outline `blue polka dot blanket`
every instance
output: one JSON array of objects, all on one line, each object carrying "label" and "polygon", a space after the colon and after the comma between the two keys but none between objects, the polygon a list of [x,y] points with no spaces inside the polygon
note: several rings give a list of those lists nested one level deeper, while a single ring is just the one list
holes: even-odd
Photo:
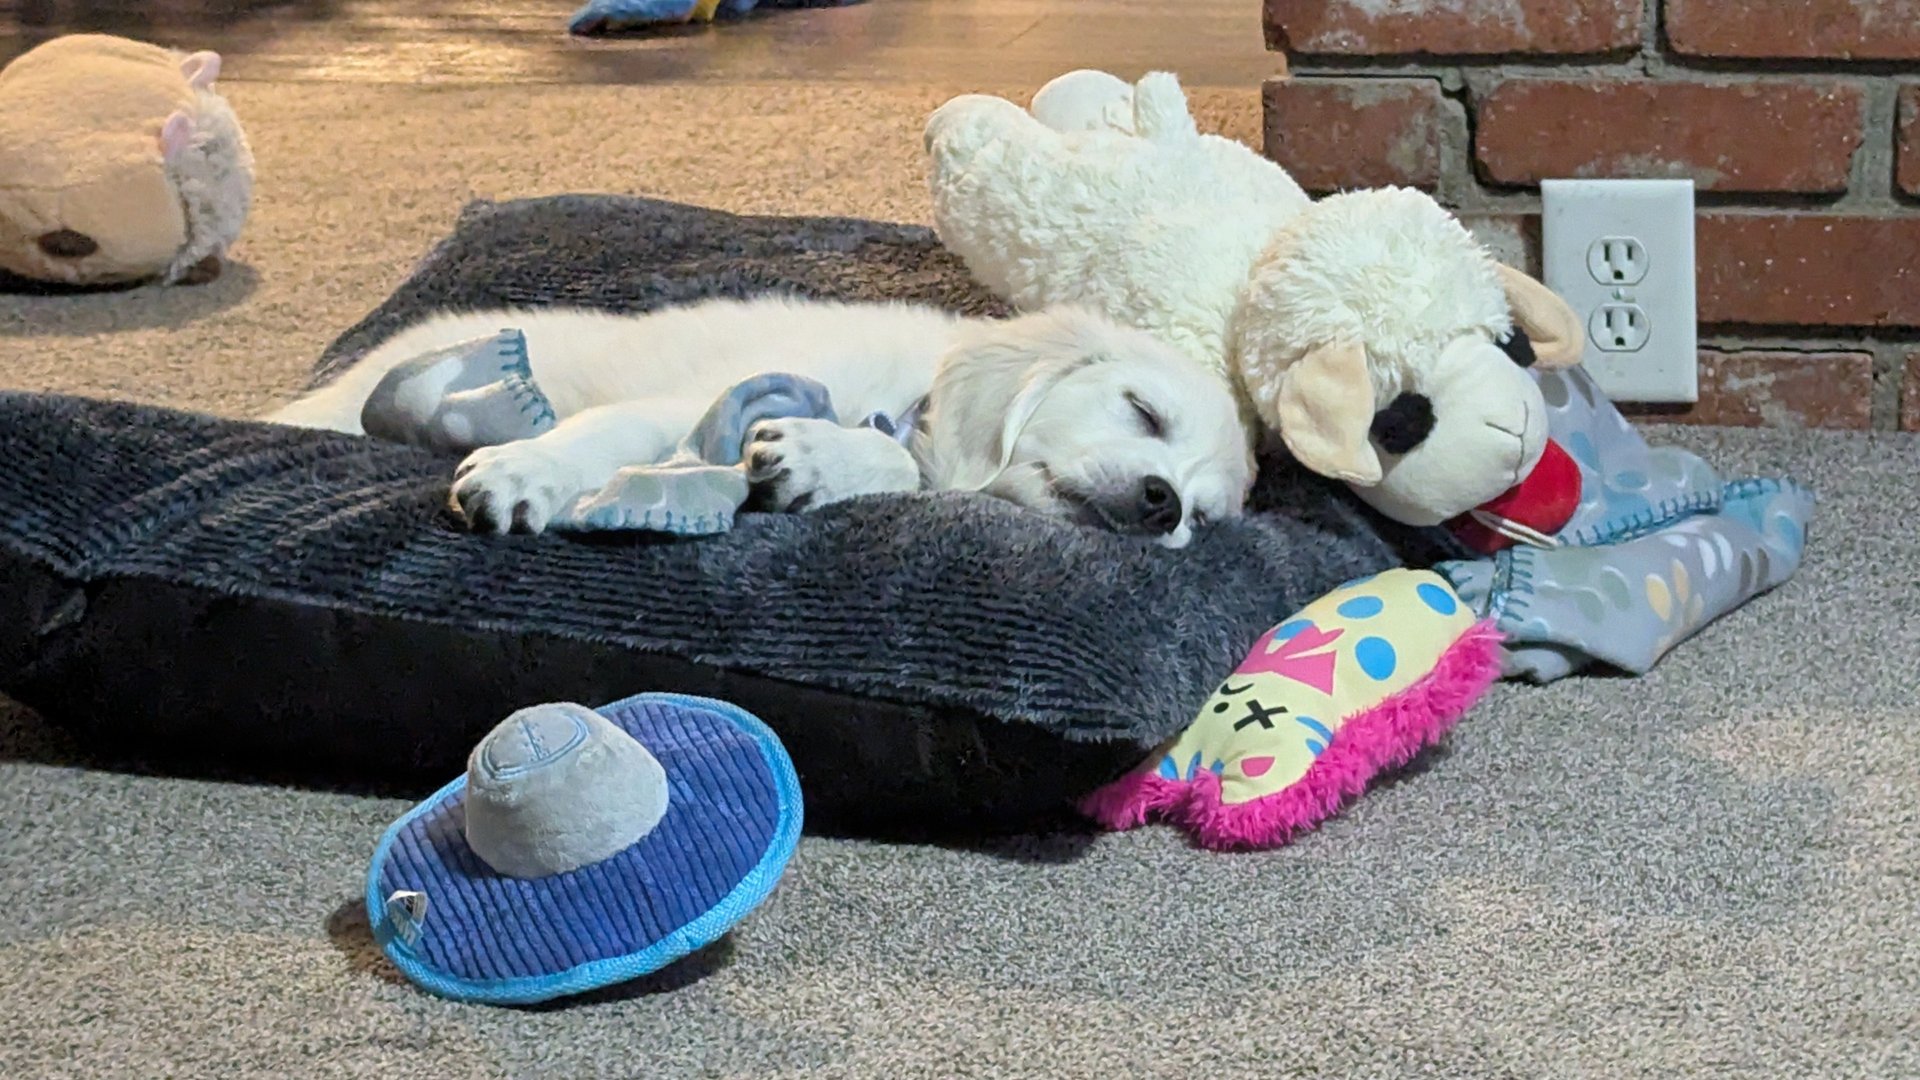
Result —
[{"label": "blue polka dot blanket", "polygon": [[[626,467],[601,489],[582,496],[554,517],[548,527],[557,531],[647,530],[685,535],[708,535],[729,530],[750,488],[741,457],[752,426],[764,420],[801,417],[838,421],[827,389],[815,380],[793,374],[771,373],[748,378],[724,392],[672,454],[662,462]],[[558,417],[534,378],[523,333],[510,327],[494,334],[434,350],[395,366],[372,393],[361,415],[366,433],[392,441],[459,452],[536,436],[552,428]],[[877,412],[859,421],[904,443],[912,434],[920,412],[918,404],[896,418]]]},{"label": "blue polka dot blanket", "polygon": [[781,743],[760,720],[725,702],[668,694],[644,694],[595,710],[572,704],[539,705],[508,716],[473,749],[466,773],[393,822],[379,842],[367,878],[366,903],[376,940],[388,958],[414,984],[441,997],[494,1004],[529,1004],[590,991],[650,974],[712,943],[745,919],[778,883],[797,845],[803,817],[797,775]]},{"label": "blue polka dot blanket", "polygon": [[1552,539],[1553,547],[1518,545],[1490,558],[1442,563],[1439,568],[1466,602],[1496,626],[1506,640],[1505,674],[1547,683],[1598,663],[1633,674],[1645,673],[1673,648],[1715,619],[1789,579],[1801,562],[1815,502],[1812,492],[1790,480],[1770,478],[1723,479],[1701,458],[1678,448],[1650,446],[1582,369],[1574,368],[1535,373],[1549,408],[1549,434],[1567,450],[1581,470],[1582,498],[1572,518]]}]

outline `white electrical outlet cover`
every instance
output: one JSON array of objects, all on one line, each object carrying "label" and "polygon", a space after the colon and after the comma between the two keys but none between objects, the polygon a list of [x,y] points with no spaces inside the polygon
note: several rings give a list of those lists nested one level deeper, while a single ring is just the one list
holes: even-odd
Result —
[{"label": "white electrical outlet cover", "polygon": [[[1583,362],[1601,388],[1616,400],[1646,402],[1696,402],[1698,395],[1698,356],[1694,232],[1694,188],[1691,180],[1547,180],[1542,183],[1543,207],[1542,236],[1544,283],[1571,305],[1590,331]],[[1621,324],[1606,312],[1626,310],[1625,305],[1645,314],[1625,342],[1605,328]]]}]

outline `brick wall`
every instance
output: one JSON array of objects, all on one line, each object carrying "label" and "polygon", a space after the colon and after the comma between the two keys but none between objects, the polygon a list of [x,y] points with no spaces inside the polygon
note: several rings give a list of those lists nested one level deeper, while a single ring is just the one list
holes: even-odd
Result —
[{"label": "brick wall", "polygon": [[1287,54],[1289,75],[1265,86],[1266,150],[1314,192],[1387,184],[1418,185],[1454,208],[1505,258],[1538,272],[1538,181],[1550,177],[1686,177],[1697,182],[1701,402],[1664,415],[1713,423],[1920,430],[1920,0],[1264,0],[1268,45]]}]

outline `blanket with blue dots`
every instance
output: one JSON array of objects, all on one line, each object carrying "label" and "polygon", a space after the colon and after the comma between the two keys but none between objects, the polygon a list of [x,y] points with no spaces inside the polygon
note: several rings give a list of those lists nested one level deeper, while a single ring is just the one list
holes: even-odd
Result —
[{"label": "blanket with blue dots", "polygon": [[1506,640],[1506,675],[1541,682],[1551,681],[1599,663],[1634,674],[1647,672],[1670,650],[1722,615],[1786,581],[1800,565],[1815,501],[1811,491],[1787,479],[1771,478],[1724,479],[1702,459],[1679,448],[1650,446],[1585,372],[1576,368],[1536,373],[1549,410],[1549,434],[1573,456],[1582,474],[1582,499],[1573,517],[1554,538],[1554,547],[1516,546],[1489,558],[1442,563],[1438,568],[1468,604],[1495,624]]}]

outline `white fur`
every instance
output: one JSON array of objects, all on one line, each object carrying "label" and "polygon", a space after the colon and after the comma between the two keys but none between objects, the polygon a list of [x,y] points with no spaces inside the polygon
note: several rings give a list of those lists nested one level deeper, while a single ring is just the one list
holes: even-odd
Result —
[{"label": "white fur", "polygon": [[254,159],[242,127],[228,102],[213,88],[222,64],[217,53],[202,52],[182,57],[181,64],[196,98],[194,112],[177,112],[168,122],[185,121],[185,145],[164,151],[166,171],[178,192],[186,219],[186,241],[163,274],[165,282],[178,282],[209,256],[223,256],[238,237],[250,211],[254,180]]},{"label": "white fur", "polygon": [[1535,383],[1493,344],[1512,327],[1508,296],[1489,256],[1450,215],[1422,193],[1392,189],[1357,192],[1312,203],[1281,167],[1230,140],[1198,133],[1174,76],[1151,73],[1131,87],[1104,72],[1063,74],[1036,94],[1033,113],[984,94],[959,96],[933,112],[925,129],[936,230],[979,280],[1023,310],[1069,301],[1154,332],[1233,381],[1247,411],[1279,430],[1280,394],[1289,367],[1312,350],[1348,343],[1363,346],[1374,402],[1332,402],[1325,412],[1367,416],[1405,391],[1432,398],[1437,422],[1426,443],[1401,456],[1369,451],[1363,430],[1351,456],[1367,467],[1340,473],[1363,499],[1404,522],[1432,525],[1499,495],[1534,465],[1545,441],[1544,406]]},{"label": "white fur", "polygon": [[[822,303],[768,298],[750,301],[714,300],[635,317],[560,309],[471,312],[438,316],[401,331],[329,384],[268,417],[277,422],[357,433],[367,396],[396,364],[430,350],[515,327],[525,334],[534,378],[551,399],[561,422],[539,437],[477,450],[463,463],[452,492],[459,506],[511,507],[521,529],[536,531],[577,495],[599,488],[620,468],[665,458],[725,389],[757,373],[783,372],[812,377],[827,387],[838,414],[850,422],[878,410],[897,415],[926,395],[926,421],[908,449],[876,431],[799,418],[756,425],[749,450],[749,475],[772,494],[776,506],[815,508],[859,495],[919,488],[980,490],[1050,513],[1129,531],[1143,479],[1161,476],[1179,495],[1178,524],[1158,539],[1168,547],[1184,546],[1200,518],[1236,515],[1252,480],[1250,443],[1225,384],[1149,334],[1067,307],[1005,321],[964,320],[929,307]],[[1163,425],[1156,436],[1136,409],[1136,400]],[[487,524],[504,529],[517,522],[489,512]]]},{"label": "white fur", "polygon": [[[1277,228],[1310,204],[1308,198],[1287,174],[1235,141],[1196,132],[1174,77],[1162,74],[1144,78],[1130,103],[1136,136],[1109,125],[1091,131],[1057,132],[1011,102],[986,95],[957,96],[932,114],[926,129],[935,224],[943,243],[963,258],[977,279],[1023,311],[1065,303],[1083,305],[1128,325],[1146,328],[1220,374],[1227,375],[1225,331],[1251,267]],[[1088,107],[1076,103],[1065,115],[1084,117]],[[1079,87],[1097,91],[1104,81],[1092,77]]]},{"label": "white fur", "polygon": [[1357,489],[1375,508],[1410,524],[1432,525],[1494,498],[1526,477],[1543,452],[1547,436],[1545,404],[1534,381],[1493,343],[1513,330],[1508,300],[1489,257],[1458,220],[1417,190],[1386,188],[1330,196],[1285,225],[1252,275],[1228,341],[1239,383],[1267,424],[1279,427],[1276,403],[1293,364],[1320,342],[1360,342],[1365,348],[1375,412],[1404,392],[1420,393],[1431,401],[1436,425],[1424,444],[1404,456],[1376,452],[1378,479]]}]

